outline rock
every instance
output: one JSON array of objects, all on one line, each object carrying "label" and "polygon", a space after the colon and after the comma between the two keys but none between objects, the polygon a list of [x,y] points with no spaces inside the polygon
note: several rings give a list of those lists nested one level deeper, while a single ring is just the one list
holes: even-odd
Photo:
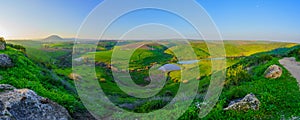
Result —
[{"label": "rock", "polygon": [[246,111],[251,109],[254,110],[259,110],[260,102],[257,97],[253,94],[252,93],[247,95],[242,99],[240,99],[233,101],[231,101],[227,108],[224,108],[224,110],[231,110]]},{"label": "rock", "polygon": [[190,82],[187,80],[183,80],[182,83],[186,84],[186,83]]},{"label": "rock", "polygon": [[119,71],[117,67],[111,66],[110,67],[111,71],[116,72],[118,72]]},{"label": "rock", "polygon": [[12,117],[6,116],[0,116],[0,120],[15,120],[11,118]]},{"label": "rock", "polygon": [[82,57],[77,58],[73,59],[75,63],[76,62],[81,62],[85,59]]},{"label": "rock", "polygon": [[5,109],[4,105],[2,101],[0,101],[0,112],[1,110],[0,116],[3,116],[3,112],[1,112],[5,110]]},{"label": "rock", "polygon": [[173,96],[173,93],[171,91],[167,90],[164,95],[167,96]]},{"label": "rock", "polygon": [[0,54],[0,67],[4,67],[4,68],[8,67],[12,67],[13,65],[12,61],[8,55],[4,54]]},{"label": "rock", "polygon": [[3,37],[0,37],[0,50],[5,50],[6,48],[6,43]]},{"label": "rock", "polygon": [[0,84],[0,90],[11,90],[16,89],[16,88],[10,85],[6,84]]},{"label": "rock", "polygon": [[16,89],[13,86],[5,84],[0,84],[0,89],[5,90],[0,92],[0,120],[4,119],[11,120],[9,119],[26,120],[66,120],[71,119],[71,118],[68,112],[65,108],[50,100],[37,95],[34,91],[27,89]]},{"label": "rock", "polygon": [[79,80],[83,78],[79,75],[75,73],[71,73],[68,77],[73,80]]},{"label": "rock", "polygon": [[264,76],[265,74],[265,78],[269,78],[274,79],[279,78],[282,74],[282,68],[277,65],[272,65],[265,71]]},{"label": "rock", "polygon": [[106,79],[104,78],[100,78],[100,80],[98,81],[102,82],[106,82]]},{"label": "rock", "polygon": [[151,78],[149,77],[145,77],[144,80],[146,82],[151,82]]},{"label": "rock", "polygon": [[119,107],[124,108],[130,110],[134,110],[136,106],[133,104],[129,103],[125,103],[120,105],[119,106]]}]

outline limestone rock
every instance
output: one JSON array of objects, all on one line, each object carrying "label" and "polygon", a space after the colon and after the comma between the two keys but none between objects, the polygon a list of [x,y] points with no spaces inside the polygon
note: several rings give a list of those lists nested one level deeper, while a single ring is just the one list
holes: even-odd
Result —
[{"label": "limestone rock", "polygon": [[265,78],[269,78],[274,79],[279,78],[282,74],[282,68],[277,65],[272,65],[265,71],[264,76],[265,74]]},{"label": "limestone rock", "polygon": [[16,88],[10,85],[6,84],[0,84],[0,90],[4,91],[5,90],[11,90],[16,89]]},{"label": "limestone rock", "polygon": [[4,119],[11,120],[9,119],[26,120],[66,120],[71,119],[71,118],[68,112],[65,108],[50,100],[37,95],[34,91],[27,89],[16,89],[12,86],[4,84],[0,84],[0,90],[1,88],[0,97],[0,120]]},{"label": "limestone rock", "polygon": [[8,55],[4,54],[0,54],[0,67],[12,67],[13,65],[12,61]]},{"label": "limestone rock", "polygon": [[233,101],[231,101],[227,108],[224,108],[224,110],[231,110],[246,111],[251,109],[254,110],[259,110],[260,102],[257,97],[253,94],[252,93],[247,95],[242,99],[240,99]]}]

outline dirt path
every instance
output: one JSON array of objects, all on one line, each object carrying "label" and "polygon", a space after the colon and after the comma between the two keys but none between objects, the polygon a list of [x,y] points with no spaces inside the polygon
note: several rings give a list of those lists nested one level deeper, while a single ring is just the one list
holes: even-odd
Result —
[{"label": "dirt path", "polygon": [[297,62],[294,57],[290,57],[292,58],[284,58],[280,60],[279,59],[280,64],[284,66],[297,80],[298,81],[298,85],[300,88],[300,62]]}]

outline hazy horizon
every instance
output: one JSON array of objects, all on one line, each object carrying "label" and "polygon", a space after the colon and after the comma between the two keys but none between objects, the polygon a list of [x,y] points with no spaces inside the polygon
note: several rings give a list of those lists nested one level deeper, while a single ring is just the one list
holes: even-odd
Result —
[{"label": "hazy horizon", "polygon": [[[209,1],[205,0],[196,0],[196,2],[206,10],[218,28],[224,40],[252,40],[275,41],[281,41],[296,42],[300,41],[300,22],[299,24],[300,18],[298,14],[300,10],[298,7],[300,1],[294,0],[280,0],[276,1],[260,0],[246,0],[242,1],[228,0],[223,0],[219,1],[213,0]],[[9,40],[23,40],[42,39],[54,34],[66,38],[76,38],[77,31],[84,20],[94,8],[104,1],[99,0],[77,1],[63,1],[59,0],[45,1],[36,1],[30,0],[26,1],[20,0],[3,0],[0,5],[2,9],[0,12],[2,19],[0,19],[0,36],[2,36]],[[113,40],[118,39],[117,35],[123,33],[121,32],[135,26],[147,23],[160,23],[171,27],[177,30],[183,31],[187,39],[204,39],[196,36],[190,25],[177,16],[171,14],[163,11],[145,9],[128,14],[122,17],[111,26],[111,30],[108,30],[107,34],[103,39]],[[139,30],[127,37],[127,39],[174,39],[179,38],[171,31],[158,27],[160,31],[157,32],[154,27],[147,30]],[[107,13],[103,13],[103,15],[99,15],[99,19],[105,18],[106,15],[114,11],[112,10],[107,10]],[[83,39],[98,39],[98,37],[86,35]],[[172,3],[168,3],[171,5],[182,5],[179,1]],[[116,6],[123,7],[116,2]],[[192,12],[196,11],[190,10]]]},{"label": "hazy horizon", "polygon": [[[23,39],[5,39],[8,40],[14,41],[23,40],[29,40],[29,41],[33,40],[33,41],[37,40],[37,41],[45,39],[51,36],[56,36],[60,37],[65,40],[77,39],[86,40],[100,41],[104,40],[105,42],[105,40],[110,41],[116,41],[131,40],[129,39],[101,39],[85,38],[64,37],[59,35],[55,35],[53,34],[46,37],[42,38]],[[245,40],[241,39],[235,39],[237,40],[231,39],[232,40],[228,39],[223,39],[223,41],[253,41],[270,42],[285,42],[296,43],[300,43],[300,41],[294,41],[278,40],[259,40],[249,39],[250,40],[243,39]],[[165,39],[154,39],[157,40],[183,40],[179,38],[167,38]],[[154,40],[152,39],[132,39],[132,41],[137,41],[150,40]],[[186,39],[184,40],[199,41],[204,41],[206,40],[200,39]],[[215,40],[210,40],[213,41]]]}]

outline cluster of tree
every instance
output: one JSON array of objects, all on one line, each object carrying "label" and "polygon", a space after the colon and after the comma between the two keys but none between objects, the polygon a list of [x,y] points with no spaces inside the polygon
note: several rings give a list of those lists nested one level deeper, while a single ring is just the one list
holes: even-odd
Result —
[{"label": "cluster of tree", "polygon": [[293,49],[293,50],[289,52],[289,56],[293,56],[298,60],[300,60],[300,46],[296,47],[293,47],[296,49]]},{"label": "cluster of tree", "polygon": [[8,43],[8,44],[5,45],[8,46],[9,46],[18,50],[22,51],[24,54],[26,52],[26,48],[25,47],[20,45],[16,45]]},{"label": "cluster of tree", "polygon": [[109,50],[113,48],[117,43],[117,41],[99,41],[97,46],[100,48],[103,47]]}]

